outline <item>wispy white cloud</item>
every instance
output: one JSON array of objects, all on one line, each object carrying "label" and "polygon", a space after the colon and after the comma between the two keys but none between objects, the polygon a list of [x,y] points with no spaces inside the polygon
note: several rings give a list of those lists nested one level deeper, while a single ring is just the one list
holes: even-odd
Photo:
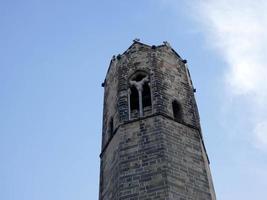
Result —
[{"label": "wispy white cloud", "polygon": [[251,121],[254,127],[251,127],[253,135],[254,144],[261,149],[267,150],[267,120],[266,116],[267,110],[267,30],[267,1],[257,0],[207,0],[205,1],[194,1],[194,9],[197,15],[197,21],[201,24],[206,35],[210,42],[221,55],[228,65],[225,71],[225,85],[230,95],[239,101],[248,101],[251,107],[246,109],[253,109],[254,115],[247,119]]},{"label": "wispy white cloud", "polygon": [[237,95],[245,95],[254,94],[259,95],[259,98],[262,97],[262,89],[266,89],[267,94],[267,85],[264,84],[267,77],[267,11],[267,1],[253,0],[208,0],[206,1],[200,1],[196,3],[200,18],[199,22],[203,24],[209,38],[212,38],[213,43],[220,52],[229,66],[227,73],[226,81],[231,87],[233,93]]},{"label": "wispy white cloud", "polygon": [[[194,0],[187,4],[191,10],[190,15],[194,17],[206,37],[208,42],[221,56],[227,65],[224,73],[225,86],[227,93],[234,99],[241,102],[248,102],[251,107],[245,108],[254,110],[250,111],[254,114],[247,118],[248,122],[253,126],[250,131],[252,135],[255,146],[267,150],[267,74],[267,0]],[[173,10],[180,4],[174,0],[161,0],[165,3],[171,4]]]},{"label": "wispy white cloud", "polygon": [[199,19],[199,21],[203,26],[208,38],[212,39],[212,43],[221,54],[228,65],[225,74],[225,79],[227,90],[234,97],[241,101],[245,99],[252,105],[249,109],[254,109],[254,115],[247,120],[253,121],[254,125],[253,130],[254,144],[262,149],[267,149],[267,120],[264,115],[267,111],[267,104],[266,100],[267,96],[267,18],[267,2],[258,0],[254,1],[248,0],[208,0],[206,1],[200,1],[196,2]]}]

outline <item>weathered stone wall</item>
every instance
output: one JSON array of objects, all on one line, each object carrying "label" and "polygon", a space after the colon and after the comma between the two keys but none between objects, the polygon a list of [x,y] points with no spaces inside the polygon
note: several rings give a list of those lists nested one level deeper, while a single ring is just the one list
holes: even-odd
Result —
[{"label": "weathered stone wall", "polygon": [[172,101],[176,100],[180,103],[182,107],[183,117],[183,122],[188,124],[194,126],[198,127],[194,104],[193,101],[194,96],[193,93],[193,89],[190,85],[186,70],[185,64],[174,54],[172,49],[166,46],[162,46],[156,51],[155,56],[156,63],[155,72],[155,82],[156,88],[154,88],[155,92],[154,100],[156,101],[155,106],[155,110],[160,113],[165,114],[171,117],[173,116],[172,105]]},{"label": "weathered stone wall", "polygon": [[209,182],[202,150],[201,145],[201,139],[198,130],[186,126],[163,116],[159,115],[145,118],[141,120],[137,120],[123,125],[119,128],[109,144],[102,158],[102,169],[103,177],[102,188],[103,188],[101,200],[116,199],[187,199],[203,199],[207,200],[211,199]]},{"label": "weathered stone wall", "polygon": [[116,134],[110,142],[102,159],[104,161],[102,168],[104,176],[102,197],[100,199],[106,200],[115,199],[165,199],[168,195],[168,190],[166,182],[166,163],[164,159],[164,142],[162,133],[159,126],[157,124],[157,118],[154,117],[132,122],[124,125],[119,128]]},{"label": "weathered stone wall", "polygon": [[111,137],[111,132],[109,125],[111,119],[113,118],[113,120],[114,128],[118,126],[119,122],[119,118],[117,106],[118,96],[118,69],[118,65],[119,65],[116,59],[112,59],[107,75],[104,82],[104,87],[105,91],[104,94],[103,117],[102,138],[102,148],[107,144]]},{"label": "weathered stone wall", "polygon": [[180,199],[200,199],[211,200],[210,188],[209,184],[208,175],[206,169],[205,161],[202,155],[206,156],[202,151],[201,144],[202,146],[200,135],[198,130],[189,127],[162,116],[159,123],[162,130],[162,134],[164,135],[164,140],[166,149],[165,154],[166,161],[167,165],[166,169],[167,177],[167,183],[169,190],[169,199],[175,200]]},{"label": "weathered stone wall", "polygon": [[[209,166],[208,160],[202,139],[197,108],[194,97],[193,88],[184,62],[170,46],[165,44],[157,47],[151,47],[147,45],[136,42],[123,54],[112,60],[106,79],[104,101],[103,132],[103,139],[101,156],[100,189],[99,199],[102,200],[167,199],[215,200],[215,196],[211,178],[209,175]],[[141,118],[129,119],[128,97],[129,79],[137,70],[141,70],[149,74],[151,90],[152,104],[152,111],[146,114]],[[176,100],[181,104],[183,117],[181,121],[178,122],[173,119],[172,100]],[[113,117],[114,121],[114,131],[109,138],[109,120]]]}]

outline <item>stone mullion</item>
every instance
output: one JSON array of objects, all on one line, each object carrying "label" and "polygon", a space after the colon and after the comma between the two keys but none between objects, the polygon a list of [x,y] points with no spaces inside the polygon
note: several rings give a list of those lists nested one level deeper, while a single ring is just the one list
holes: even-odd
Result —
[{"label": "stone mullion", "polygon": [[131,91],[129,87],[128,92],[128,117],[130,121],[131,119],[131,101],[130,97],[131,95]]},{"label": "stone mullion", "polygon": [[140,117],[143,117],[143,106],[142,97],[143,85],[141,85],[141,86],[137,88],[139,97],[139,113]]}]

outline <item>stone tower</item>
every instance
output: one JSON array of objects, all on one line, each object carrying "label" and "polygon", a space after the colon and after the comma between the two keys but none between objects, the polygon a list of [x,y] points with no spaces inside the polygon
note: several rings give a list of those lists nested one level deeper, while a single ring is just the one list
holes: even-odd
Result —
[{"label": "stone tower", "polygon": [[158,46],[150,46],[134,40],[133,44],[121,55],[112,58],[103,86],[105,91],[104,96],[103,124],[100,175],[100,181],[99,200],[212,200],[216,199],[209,167],[209,162],[202,137],[197,106],[195,101],[194,90],[186,62],[171,47],[167,41]]}]

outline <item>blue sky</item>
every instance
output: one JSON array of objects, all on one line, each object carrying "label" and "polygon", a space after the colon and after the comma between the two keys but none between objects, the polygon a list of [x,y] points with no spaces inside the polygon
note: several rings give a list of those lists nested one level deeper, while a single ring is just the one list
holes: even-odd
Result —
[{"label": "blue sky", "polygon": [[101,83],[104,79],[112,55],[121,53],[130,46],[134,38],[140,38],[141,42],[158,45],[167,40],[183,58],[187,59],[194,84],[197,90],[196,94],[206,146],[211,162],[211,167],[217,198],[221,200],[245,200],[266,198],[267,178],[267,102],[267,85],[265,81],[267,77],[267,16],[266,12],[267,6],[266,1],[234,0],[212,0],[202,1],[194,0],[189,2],[181,0],[91,1],[79,0],[73,1],[45,0],[7,1],[1,0],[0,5],[0,169],[0,200],[59,200],[85,200],[98,198],[99,155],[100,151],[103,90]]}]

